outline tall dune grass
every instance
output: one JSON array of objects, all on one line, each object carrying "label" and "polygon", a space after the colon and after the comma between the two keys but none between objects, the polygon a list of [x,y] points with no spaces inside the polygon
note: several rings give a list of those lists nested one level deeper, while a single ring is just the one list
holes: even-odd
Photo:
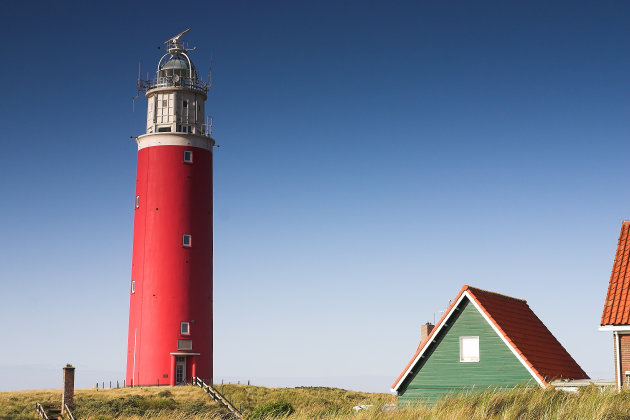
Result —
[{"label": "tall dune grass", "polygon": [[[363,393],[331,388],[272,388],[238,385],[226,385],[218,389],[246,414],[251,414],[255,407],[268,402],[283,401],[289,402],[296,410],[288,419],[293,420],[319,419],[358,420],[468,420],[479,419],[524,420],[563,419],[613,420],[630,419],[630,392],[617,393],[613,389],[602,392],[594,388],[587,388],[576,394],[534,388],[505,391],[487,391],[480,393],[445,397],[430,407],[420,405],[388,411],[381,410],[382,405],[396,403],[392,395]],[[228,415],[198,387],[153,387],[111,390],[77,390],[75,412],[77,419],[108,420],[120,419],[125,420],[210,420],[229,419]],[[0,420],[15,420],[37,419],[34,407],[35,402],[59,402],[62,392],[44,390],[0,393]],[[352,406],[371,403],[374,408],[356,413],[352,411]]]}]

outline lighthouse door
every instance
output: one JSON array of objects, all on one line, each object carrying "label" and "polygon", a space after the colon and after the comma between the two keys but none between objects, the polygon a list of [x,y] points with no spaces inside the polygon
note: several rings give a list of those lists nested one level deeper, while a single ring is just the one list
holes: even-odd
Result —
[{"label": "lighthouse door", "polygon": [[180,356],[176,356],[175,377],[175,385],[186,385],[186,357]]}]

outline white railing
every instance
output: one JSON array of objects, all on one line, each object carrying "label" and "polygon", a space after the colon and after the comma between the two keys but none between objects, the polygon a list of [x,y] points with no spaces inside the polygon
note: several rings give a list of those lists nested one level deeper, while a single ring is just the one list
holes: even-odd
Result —
[{"label": "white railing", "polygon": [[147,80],[139,79],[137,83],[139,93],[140,92],[145,92],[156,88],[173,87],[180,87],[187,88],[207,93],[210,87],[210,83],[202,81],[198,79],[192,79],[188,77],[179,77],[175,78],[172,76],[167,76]]},{"label": "white railing", "polygon": [[67,404],[64,404],[65,412],[71,420],[75,420],[75,419],[70,409]]},{"label": "white railing", "polygon": [[239,419],[244,419],[244,416],[234,407],[232,403],[219,392],[210,385],[207,385],[201,378],[197,377],[193,377],[192,380],[193,385],[196,385],[203,389],[205,392],[209,393],[214,400],[218,402],[226,408],[227,408],[230,413]]},{"label": "white railing", "polygon": [[36,409],[41,420],[49,420],[44,408],[40,403],[36,403]]}]

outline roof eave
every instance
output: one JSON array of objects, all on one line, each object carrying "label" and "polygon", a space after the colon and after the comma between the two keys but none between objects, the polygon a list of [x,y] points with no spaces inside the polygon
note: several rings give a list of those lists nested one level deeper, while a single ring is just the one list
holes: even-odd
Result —
[{"label": "roof eave", "polygon": [[434,336],[446,325],[445,321],[448,320],[465,295],[469,285],[464,285],[453,302],[437,323],[436,325],[428,336],[418,347],[416,352],[401,374],[392,385],[391,392],[397,394],[400,387],[428,348]]},{"label": "roof eave", "polygon": [[601,326],[597,329],[600,331],[630,331],[630,325],[599,325]]}]

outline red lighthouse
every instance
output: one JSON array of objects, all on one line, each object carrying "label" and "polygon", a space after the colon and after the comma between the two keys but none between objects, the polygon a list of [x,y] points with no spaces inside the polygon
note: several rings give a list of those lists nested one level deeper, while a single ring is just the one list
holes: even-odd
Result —
[{"label": "red lighthouse", "polygon": [[137,138],[138,150],[129,323],[126,382],[133,385],[184,384],[194,376],[210,381],[213,372],[212,335],[212,148],[215,144],[205,117],[205,103],[210,83],[201,81],[181,37],[187,30],[165,42],[168,52],[159,60],[155,79],[138,82],[139,91],[145,92],[148,102],[146,133]]}]

